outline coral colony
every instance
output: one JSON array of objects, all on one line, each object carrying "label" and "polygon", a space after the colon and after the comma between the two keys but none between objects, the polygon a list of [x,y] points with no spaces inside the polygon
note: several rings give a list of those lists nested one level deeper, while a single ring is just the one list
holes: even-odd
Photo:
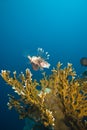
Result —
[{"label": "coral colony", "polygon": [[[43,76],[43,78],[38,82],[37,83],[36,79],[32,79],[32,75],[30,70],[28,69],[25,70],[25,73],[21,73],[18,77],[15,70],[15,72],[13,72],[13,76],[10,76],[10,72],[6,70],[2,70],[1,73],[2,78],[10,85],[16,94],[17,92],[19,98],[9,94],[9,98],[8,107],[10,109],[15,108],[15,109],[19,114],[19,118],[21,119],[26,118],[30,118],[34,120],[35,122],[43,124],[46,128],[53,130],[87,130],[87,80],[84,80],[84,78],[76,78],[76,73],[73,68],[71,64],[69,62],[65,68],[63,68],[61,63],[59,61],[57,65],[52,71],[52,74],[48,76],[44,71]],[[41,57],[35,56],[34,57],[28,56],[34,70],[38,70],[40,67],[44,68],[48,68],[49,64]],[[40,86],[41,88],[39,91],[36,86]],[[38,63],[39,61],[40,59],[40,63]],[[43,65],[44,63],[45,61],[45,65]]]}]

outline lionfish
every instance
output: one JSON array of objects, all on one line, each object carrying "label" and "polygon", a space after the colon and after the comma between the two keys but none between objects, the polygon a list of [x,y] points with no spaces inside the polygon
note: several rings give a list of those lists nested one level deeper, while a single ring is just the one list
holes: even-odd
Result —
[{"label": "lionfish", "polygon": [[41,70],[43,70],[45,68],[49,68],[50,66],[50,64],[46,61],[48,60],[50,55],[49,56],[48,52],[43,52],[45,51],[41,48],[38,48],[37,51],[37,55],[36,56],[32,56],[28,55],[28,59],[29,59],[33,69],[34,70],[36,71],[40,69]]}]

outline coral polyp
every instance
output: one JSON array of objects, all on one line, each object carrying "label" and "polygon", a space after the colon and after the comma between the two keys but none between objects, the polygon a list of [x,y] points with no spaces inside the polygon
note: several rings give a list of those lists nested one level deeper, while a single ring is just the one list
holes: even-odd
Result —
[{"label": "coral polyp", "polygon": [[[87,81],[82,78],[78,78],[76,77],[76,73],[72,66],[69,62],[65,68],[63,68],[61,63],[59,61],[57,65],[52,71],[51,75],[47,76],[45,72],[43,74],[43,78],[38,82],[37,83],[36,79],[32,79],[32,75],[30,70],[28,69],[27,68],[24,74],[22,72],[18,77],[15,70],[14,74],[13,72],[13,77],[10,76],[10,72],[2,69],[1,74],[2,78],[10,85],[19,96],[19,98],[17,98],[13,95],[9,94],[9,98],[8,107],[10,109],[15,108],[18,113],[19,113],[19,117],[22,119],[28,117],[28,118],[32,118],[34,121],[39,122],[50,129],[57,130],[86,130],[87,128]],[[36,86],[40,86],[41,88],[39,91]]]}]

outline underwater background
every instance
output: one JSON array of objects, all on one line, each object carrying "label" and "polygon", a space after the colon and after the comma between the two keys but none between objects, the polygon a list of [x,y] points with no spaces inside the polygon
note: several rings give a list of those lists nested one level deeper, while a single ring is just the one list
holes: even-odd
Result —
[{"label": "underwater background", "polygon": [[[52,68],[55,67],[58,61],[62,62],[65,66],[68,62],[72,63],[78,75],[81,75],[87,68],[80,65],[80,59],[83,57],[87,57],[87,1],[85,0],[14,0],[16,1],[8,0],[0,0],[0,55],[0,70],[4,69],[12,71],[12,72],[16,70],[18,74],[19,73],[23,71],[24,72],[26,68],[30,68],[30,69],[33,74],[33,78],[40,80],[42,71],[34,71],[29,63],[28,58],[27,60],[27,55],[36,55],[37,49],[39,47],[43,48],[44,50],[49,52],[50,56],[49,62],[51,66],[49,70],[45,69],[45,70],[49,75]],[[7,106],[8,98],[8,93],[13,93],[13,92],[10,87],[6,87],[9,86],[4,82],[2,78],[0,76],[0,130],[23,130],[25,124],[25,120],[19,120],[18,115],[15,110],[9,111]]]}]

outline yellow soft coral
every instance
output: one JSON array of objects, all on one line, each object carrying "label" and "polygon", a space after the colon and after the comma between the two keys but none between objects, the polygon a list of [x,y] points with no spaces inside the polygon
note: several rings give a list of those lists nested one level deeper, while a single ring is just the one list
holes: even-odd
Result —
[{"label": "yellow soft coral", "polygon": [[[52,128],[55,130],[68,130],[72,129],[77,130],[86,130],[87,128],[87,120],[86,122],[87,116],[87,82],[86,78],[85,80],[81,78],[76,78],[76,73],[72,67],[72,64],[68,63],[66,67],[64,69],[61,64],[62,63],[58,62],[57,67],[52,70],[52,74],[48,76],[44,73],[43,72],[43,77],[40,81],[39,83],[35,80],[32,79],[32,75],[29,69],[26,69],[25,74],[21,73],[18,78],[16,75],[16,71],[14,72],[13,73],[13,77],[10,77],[10,72],[2,69],[1,74],[2,78],[10,85],[19,96],[17,100],[14,96],[10,95],[9,96],[9,101],[8,106],[11,110],[13,106],[18,112],[20,116],[20,118],[23,118],[28,117],[40,122],[46,126],[47,127]],[[41,86],[41,90],[37,90],[37,86]]]}]

